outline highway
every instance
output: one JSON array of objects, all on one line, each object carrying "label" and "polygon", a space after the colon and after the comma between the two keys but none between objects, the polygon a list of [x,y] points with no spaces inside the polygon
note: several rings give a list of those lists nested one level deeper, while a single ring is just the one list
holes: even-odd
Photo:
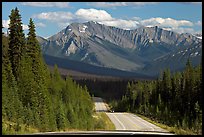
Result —
[{"label": "highway", "polygon": [[95,102],[95,111],[98,112],[107,112],[108,110],[105,104],[102,99],[102,98],[97,97],[93,97],[93,101]]},{"label": "highway", "polygon": [[131,113],[121,112],[113,112],[115,113],[108,112],[108,109],[107,109],[105,104],[101,98],[95,97],[93,99],[95,102],[95,108],[96,112],[105,112],[110,119],[113,123],[115,125],[116,129],[117,130],[124,131],[122,130],[133,131],[147,131],[160,132],[164,132],[168,133],[169,132],[153,124],[148,122],[149,121],[144,120],[136,115]]},{"label": "highway", "polygon": [[126,130],[143,131],[150,131],[163,132],[167,132],[167,131],[157,126],[146,121],[139,117],[134,114],[128,113],[106,113],[111,120],[114,124],[116,128],[116,130]]}]

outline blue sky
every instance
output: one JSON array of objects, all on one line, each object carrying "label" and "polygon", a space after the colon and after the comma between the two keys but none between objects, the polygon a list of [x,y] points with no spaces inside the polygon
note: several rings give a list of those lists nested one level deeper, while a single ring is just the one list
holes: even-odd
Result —
[{"label": "blue sky", "polygon": [[80,22],[95,21],[109,26],[113,26],[125,29],[135,29],[141,26],[154,26],[156,25],[162,28],[180,33],[202,33],[202,2],[190,2],[186,3],[182,2],[63,2],[2,2],[2,23],[5,28],[4,31],[8,28],[9,20],[9,16],[13,8],[17,7],[20,11],[22,17],[22,21],[24,25],[24,30],[27,34],[27,25],[29,21],[29,18],[33,18],[36,25],[36,34],[46,38],[55,34],[63,29],[68,25],[74,22]]}]

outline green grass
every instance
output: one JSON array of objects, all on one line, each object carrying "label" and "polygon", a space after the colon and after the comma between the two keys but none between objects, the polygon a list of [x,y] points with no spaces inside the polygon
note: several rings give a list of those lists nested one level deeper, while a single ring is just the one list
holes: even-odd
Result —
[{"label": "green grass", "polygon": [[197,134],[190,130],[186,130],[176,127],[171,127],[161,123],[151,120],[151,119],[139,114],[136,114],[136,115],[149,122],[168,131],[171,133],[178,135],[197,135]]},{"label": "green grass", "polygon": [[12,135],[27,134],[32,133],[39,132],[39,130],[30,126],[29,127],[24,124],[21,124],[17,125],[17,123],[11,122],[3,119],[2,122],[2,135]]},{"label": "green grass", "polygon": [[[24,124],[17,125],[17,123],[16,123],[2,119],[2,135],[19,135],[26,134],[39,133],[40,131],[39,129],[29,126],[29,127]],[[115,130],[115,126],[114,125],[109,118],[104,112],[96,112],[98,113],[94,113],[94,130]],[[55,132],[73,131],[80,131],[80,129],[73,129],[67,128],[63,130],[56,130]]]},{"label": "green grass", "polygon": [[96,112],[94,115],[95,122],[94,127],[95,130],[115,130],[115,126],[114,125],[109,118],[104,112]]}]

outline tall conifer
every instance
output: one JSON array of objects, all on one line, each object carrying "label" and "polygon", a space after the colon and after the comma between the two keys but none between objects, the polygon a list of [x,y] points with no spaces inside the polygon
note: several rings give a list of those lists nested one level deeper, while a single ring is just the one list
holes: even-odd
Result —
[{"label": "tall conifer", "polygon": [[25,41],[25,37],[23,31],[22,23],[21,20],[21,16],[18,9],[17,10],[17,6],[15,9],[12,9],[11,14],[9,17],[10,18],[9,31],[9,55],[13,72],[15,78],[19,77],[18,76],[18,68],[20,64],[20,61],[23,55],[24,51]]}]

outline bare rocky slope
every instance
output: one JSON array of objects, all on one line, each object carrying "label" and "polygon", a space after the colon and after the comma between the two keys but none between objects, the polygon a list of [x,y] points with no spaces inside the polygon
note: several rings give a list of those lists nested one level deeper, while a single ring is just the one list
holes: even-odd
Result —
[{"label": "bare rocky slope", "polygon": [[183,69],[188,58],[192,59],[193,65],[197,65],[201,63],[202,49],[202,37],[190,34],[179,34],[175,32],[171,31],[165,30],[156,26],[154,27],[141,27],[134,30],[124,30],[119,28],[108,26],[92,21],[91,22],[81,23],[73,23],[68,26],[63,30],[47,39],[37,37],[42,47],[43,54],[65,59],[77,61],[100,67],[111,68],[127,71],[141,73],[153,76],[158,74],[162,70],[168,67],[173,71]]}]

